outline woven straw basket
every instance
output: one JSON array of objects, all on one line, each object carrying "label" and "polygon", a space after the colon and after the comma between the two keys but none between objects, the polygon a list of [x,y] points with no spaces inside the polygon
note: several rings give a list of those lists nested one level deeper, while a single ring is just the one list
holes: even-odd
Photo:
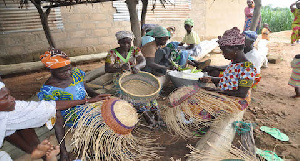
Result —
[{"label": "woven straw basket", "polygon": [[[121,90],[122,98],[123,99],[131,102],[140,103],[146,103],[158,97],[160,91],[161,85],[158,79],[153,75],[149,73],[145,72],[140,72],[136,74],[124,74],[120,77],[119,82],[118,81]],[[139,91],[139,93],[135,93],[133,90]],[[130,85],[128,87],[128,84],[132,84]]]},{"label": "woven straw basket", "polygon": [[[107,125],[116,133],[124,135],[128,134],[134,129],[135,125],[138,121],[138,116],[133,106],[127,102],[114,97],[112,97],[109,99],[104,101],[102,106],[101,109],[101,113],[104,120]],[[118,114],[120,114],[120,112],[121,112],[123,116],[126,115],[126,118],[118,118]],[[115,106],[121,106],[118,108],[123,110],[121,111],[115,111],[118,107]],[[130,121],[132,125],[128,125],[128,121]],[[116,103],[120,101],[120,104]]]}]

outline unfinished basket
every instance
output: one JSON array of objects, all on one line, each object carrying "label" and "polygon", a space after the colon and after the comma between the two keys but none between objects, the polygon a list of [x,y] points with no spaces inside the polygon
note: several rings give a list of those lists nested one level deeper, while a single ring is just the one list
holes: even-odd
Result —
[{"label": "unfinished basket", "polygon": [[138,103],[145,103],[155,99],[157,97],[158,97],[160,91],[161,85],[158,79],[153,75],[149,73],[145,72],[140,72],[136,74],[128,74],[126,73],[121,76],[118,83],[120,87],[121,91],[121,98],[128,101]]}]

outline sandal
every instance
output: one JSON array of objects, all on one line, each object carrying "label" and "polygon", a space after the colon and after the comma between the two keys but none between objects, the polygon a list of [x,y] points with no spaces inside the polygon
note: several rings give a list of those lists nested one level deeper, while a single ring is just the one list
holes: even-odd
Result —
[{"label": "sandal", "polygon": [[282,159],[278,156],[277,156],[275,152],[269,151],[264,151],[260,149],[257,148],[256,150],[256,154],[257,154],[261,156],[268,161],[283,161],[283,159]]},{"label": "sandal", "polygon": [[266,126],[262,126],[261,125],[260,130],[265,132],[269,134],[275,138],[281,141],[288,141],[289,139],[289,137],[285,134],[280,132],[280,130],[276,128],[271,128]]}]

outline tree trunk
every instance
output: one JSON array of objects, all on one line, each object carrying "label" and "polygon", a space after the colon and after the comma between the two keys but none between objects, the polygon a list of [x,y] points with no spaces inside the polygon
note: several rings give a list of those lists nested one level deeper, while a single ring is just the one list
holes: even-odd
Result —
[{"label": "tree trunk", "polygon": [[252,20],[250,28],[251,31],[256,31],[256,28],[258,24],[260,17],[261,4],[261,0],[254,0],[255,4],[255,6]]},{"label": "tree trunk", "polygon": [[141,35],[140,24],[138,19],[138,15],[137,11],[136,6],[138,3],[138,1],[136,0],[126,0],[126,3],[129,11],[130,17],[131,26],[131,30],[133,33],[135,37],[134,44],[136,46],[140,46],[141,44]]},{"label": "tree trunk", "polygon": [[[148,0],[142,0],[142,5],[143,3],[141,17],[141,29],[142,29],[142,27],[145,23],[146,15],[147,14]],[[145,31],[143,30],[140,31],[142,31],[141,34],[141,36],[144,36],[145,35]]]},{"label": "tree trunk", "polygon": [[42,26],[47,40],[50,47],[54,47],[54,48],[56,47],[53,39],[51,33],[48,23],[48,17],[51,11],[51,8],[49,8],[45,11],[47,12],[43,12],[40,1],[38,2],[37,2],[34,0],[30,0],[35,6],[38,11],[38,12],[40,16]]}]

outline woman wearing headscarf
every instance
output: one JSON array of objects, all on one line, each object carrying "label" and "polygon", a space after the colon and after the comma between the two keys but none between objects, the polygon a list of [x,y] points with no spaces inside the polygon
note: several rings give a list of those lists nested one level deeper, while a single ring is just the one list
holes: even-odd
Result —
[{"label": "woman wearing headscarf", "polygon": [[[247,6],[244,11],[245,15],[245,20],[244,31],[250,30],[251,25],[254,11],[254,0],[247,0]],[[256,33],[260,27],[261,17],[260,15],[258,23],[256,26]]]},{"label": "woman wearing headscarf", "polygon": [[188,60],[192,61],[196,60],[190,56],[200,56],[201,52],[200,39],[197,33],[194,31],[192,29],[194,25],[194,21],[193,20],[189,18],[190,19],[186,19],[184,23],[184,27],[187,33],[186,34],[179,46],[183,46],[185,44],[189,45],[186,47],[179,47],[179,49],[182,49],[180,53],[181,57],[180,62],[179,60],[179,65],[184,66],[186,65]]},{"label": "woman wearing headscarf", "polygon": [[[255,81],[256,69],[252,63],[247,60],[244,53],[245,38],[238,28],[236,27],[226,31],[223,35],[218,37],[218,42],[225,58],[232,61],[226,68],[222,77],[218,78],[214,77],[206,77],[200,78],[200,82],[208,82],[212,81],[218,88],[203,87],[202,89],[196,86],[188,86],[179,88],[169,96],[170,104],[171,108],[167,108],[164,110],[166,123],[170,129],[171,129],[178,135],[188,138],[194,135],[190,129],[196,124],[198,128],[202,124],[207,125],[207,121],[216,118],[220,115],[225,114],[234,115],[241,111],[246,109],[250,103],[251,100],[250,95],[250,89],[253,85]],[[171,112],[174,115],[170,115]],[[190,120],[186,120],[187,117]]]},{"label": "woman wearing headscarf", "polygon": [[292,13],[293,13],[295,18],[293,22],[291,28],[292,26],[292,31],[293,31],[291,35],[291,44],[294,45],[295,45],[296,40],[298,42],[300,38],[300,2],[299,0],[295,2],[296,3],[291,4],[290,8]]},{"label": "woman wearing headscarf", "polygon": [[155,38],[155,41],[148,43],[144,46],[141,49],[142,53],[146,59],[146,66],[143,70],[147,72],[149,72],[157,76],[162,76],[166,74],[166,70],[170,69],[174,68],[173,67],[170,61],[170,52],[171,54],[170,48],[166,47],[164,47],[166,44],[170,36],[170,34],[167,30],[166,28],[159,26],[147,33],[147,34]]},{"label": "woman wearing headscarf", "polygon": [[[133,73],[137,73],[138,72],[143,68],[145,67],[146,63],[146,61],[139,48],[137,47],[131,46],[134,37],[132,33],[128,31],[120,31],[116,33],[116,37],[119,45],[120,46],[116,48],[109,51],[105,62],[105,71],[108,73],[114,73],[113,78],[113,80],[117,95],[121,95],[120,86],[119,88],[118,81],[123,72],[129,71]],[[150,125],[154,124],[154,122],[151,118],[147,112],[150,111],[156,111],[158,110],[158,106],[156,100],[154,100],[150,102],[145,104],[139,104],[132,102],[137,109],[139,113],[142,113],[146,120]],[[146,45],[149,44],[148,42]]]},{"label": "woman wearing headscarf", "polygon": [[[62,110],[66,110],[74,106],[84,104],[87,102],[93,103],[104,99],[104,97],[98,96],[91,98],[87,99],[75,100],[68,100],[44,101],[46,100],[38,101],[25,101],[17,100],[11,95],[9,90],[4,83],[0,81],[0,148],[2,147],[4,139],[29,154],[31,154],[32,159],[36,159],[44,156],[46,153],[37,152],[41,146],[46,146],[45,141],[39,144],[39,140],[33,128],[42,127],[45,123],[47,127],[48,127],[56,121],[51,118],[55,118],[58,112]],[[1,155],[1,149],[0,152],[0,160],[3,159]],[[66,160],[66,158],[63,159]]]},{"label": "woman wearing headscarf", "polygon": [[[81,70],[77,68],[72,68],[71,63],[68,57],[65,53],[58,49],[54,49],[52,48],[40,57],[41,61],[50,71],[51,75],[50,77],[41,88],[38,94],[38,98],[41,100],[47,100],[45,101],[54,100],[56,101],[61,100],[86,100],[88,103],[88,96],[93,97],[98,96],[104,98],[109,95],[99,95],[91,89],[87,87],[84,81],[85,73]],[[55,126],[54,126],[58,142],[61,142],[60,146],[61,154],[61,161],[69,160],[64,141],[62,141],[65,134],[64,124],[69,127],[76,125],[77,119],[81,118],[80,117],[80,113],[84,110],[82,106],[75,106],[69,109],[56,112],[56,123],[52,117],[52,121],[55,122]]]},{"label": "woman wearing headscarf", "polygon": [[114,85],[118,87],[117,82],[122,74],[123,72],[128,71],[135,73],[139,72],[141,69],[145,67],[146,63],[145,59],[141,52],[141,51],[138,47],[132,46],[132,42],[134,38],[134,35],[129,31],[119,31],[115,35],[119,45],[119,47],[110,50],[107,55],[105,62],[105,72],[108,73],[114,73],[113,77]]},{"label": "woman wearing headscarf", "polygon": [[141,47],[150,42],[154,41],[155,39],[151,36],[147,35],[147,33],[151,31],[153,29],[159,25],[153,24],[144,24],[142,27],[142,33],[145,32],[145,33],[144,37],[143,35],[141,39],[142,43],[141,42]]},{"label": "woman wearing headscarf", "polygon": [[216,89],[207,88],[207,90],[212,90],[230,96],[234,96],[235,99],[237,99],[241,106],[242,110],[246,108],[250,103],[251,98],[250,97],[250,88],[252,88],[255,82],[255,77],[257,74],[256,68],[254,66],[246,57],[244,53],[244,49],[245,39],[244,35],[240,33],[240,30],[236,27],[232,28],[224,33],[222,37],[220,35],[218,42],[221,49],[225,58],[231,60],[231,62],[226,68],[224,72],[222,77],[218,78],[205,77],[200,80],[206,82],[211,81],[216,84],[220,88]]}]

